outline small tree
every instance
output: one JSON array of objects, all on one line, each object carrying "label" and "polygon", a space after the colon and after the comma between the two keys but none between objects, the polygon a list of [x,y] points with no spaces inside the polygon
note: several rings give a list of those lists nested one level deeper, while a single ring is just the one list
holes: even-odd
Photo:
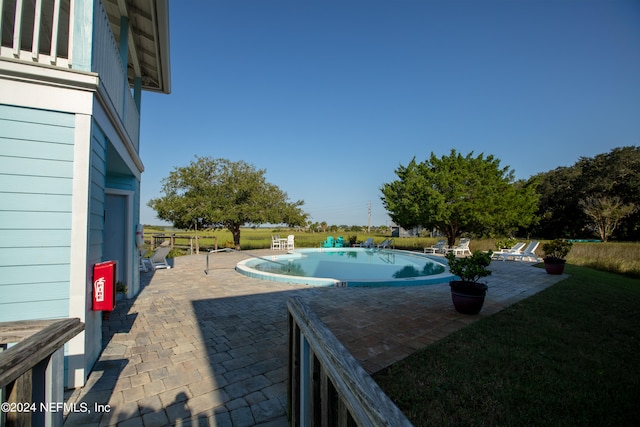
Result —
[{"label": "small tree", "polygon": [[612,197],[603,196],[601,197],[588,197],[584,200],[580,201],[580,205],[583,211],[588,217],[591,225],[603,241],[607,241],[622,219],[631,214],[636,210],[634,204],[623,204],[620,198],[616,196]]},{"label": "small tree", "polygon": [[514,182],[513,173],[508,167],[502,168],[499,160],[490,155],[485,158],[483,154],[474,157],[472,152],[464,157],[453,149],[449,155],[438,158],[432,153],[430,159],[420,163],[416,162],[415,158],[406,166],[401,166],[396,169],[398,180],[383,185],[381,189],[383,194],[382,201],[391,218],[396,224],[408,229],[420,225],[429,229],[436,227],[447,235],[448,245],[454,246],[456,237],[464,232],[506,234],[516,227],[526,227],[534,221],[538,198],[534,183]]},{"label": "small tree", "polygon": [[284,223],[290,226],[305,225],[308,216],[299,208],[305,203],[301,201],[290,203],[286,194],[276,186],[265,181],[265,170],[258,170],[253,166],[242,161],[234,162],[224,159],[217,159],[206,157],[197,157],[189,165],[175,168],[162,182],[164,196],[152,200],[147,204],[155,210],[159,218],[173,223],[177,228],[188,228],[196,222],[201,227],[226,228],[232,233],[236,250],[240,248],[240,227],[246,224]]}]

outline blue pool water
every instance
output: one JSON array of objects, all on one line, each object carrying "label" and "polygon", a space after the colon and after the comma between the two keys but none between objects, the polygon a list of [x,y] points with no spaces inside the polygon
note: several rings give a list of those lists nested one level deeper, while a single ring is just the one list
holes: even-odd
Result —
[{"label": "blue pool water", "polygon": [[453,278],[445,264],[429,256],[413,252],[381,249],[351,248],[325,248],[321,249],[300,249],[293,253],[248,259],[237,264],[236,270],[248,276],[265,280],[321,286],[404,286],[421,285],[447,282]]}]

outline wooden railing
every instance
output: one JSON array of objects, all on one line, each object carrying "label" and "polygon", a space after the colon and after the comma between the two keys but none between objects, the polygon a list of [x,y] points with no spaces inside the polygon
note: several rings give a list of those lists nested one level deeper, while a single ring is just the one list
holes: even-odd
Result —
[{"label": "wooden railing", "polygon": [[64,363],[63,362],[63,345],[85,328],[78,318],[65,319],[20,321],[0,323],[0,344],[4,349],[8,343],[17,343],[0,353],[0,385],[2,410],[0,417],[4,417],[4,426],[15,426],[62,425]]},{"label": "wooden railing", "polygon": [[290,426],[392,426],[396,427],[411,426],[410,422],[317,316],[298,296],[288,300],[289,320],[289,374],[288,389]]},{"label": "wooden railing", "polygon": [[[167,245],[172,248],[190,249],[190,254],[199,254],[199,239],[197,236],[187,235],[181,235],[171,234],[167,235],[163,234],[152,234],[149,239],[151,251],[162,245]],[[147,239],[145,235],[145,242]],[[185,243],[178,243],[181,241]]]}]

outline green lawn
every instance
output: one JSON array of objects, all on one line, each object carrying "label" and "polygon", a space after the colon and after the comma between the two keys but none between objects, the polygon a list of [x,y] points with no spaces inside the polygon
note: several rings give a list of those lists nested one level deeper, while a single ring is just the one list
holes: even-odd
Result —
[{"label": "green lawn", "polygon": [[571,277],[493,316],[480,320],[373,376],[383,389],[416,426],[472,425],[609,425],[614,426],[637,425],[640,418],[640,280],[619,275],[568,265],[566,271]]}]

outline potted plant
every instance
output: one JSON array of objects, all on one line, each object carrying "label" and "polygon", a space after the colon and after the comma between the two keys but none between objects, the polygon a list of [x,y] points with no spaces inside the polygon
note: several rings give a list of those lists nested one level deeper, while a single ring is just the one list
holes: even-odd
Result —
[{"label": "potted plant", "polygon": [[545,269],[548,274],[562,274],[564,271],[564,267],[567,259],[565,259],[572,247],[572,242],[560,239],[556,239],[554,240],[543,244],[542,248],[545,254],[543,258]]},{"label": "potted plant", "polygon": [[455,308],[458,312],[466,314],[478,314],[482,308],[488,287],[485,283],[478,282],[479,279],[490,275],[492,271],[487,268],[491,262],[492,251],[484,252],[480,251],[476,251],[470,256],[458,258],[454,253],[450,252],[446,254],[446,259],[448,260],[450,272],[460,279],[450,281],[452,300]]}]

